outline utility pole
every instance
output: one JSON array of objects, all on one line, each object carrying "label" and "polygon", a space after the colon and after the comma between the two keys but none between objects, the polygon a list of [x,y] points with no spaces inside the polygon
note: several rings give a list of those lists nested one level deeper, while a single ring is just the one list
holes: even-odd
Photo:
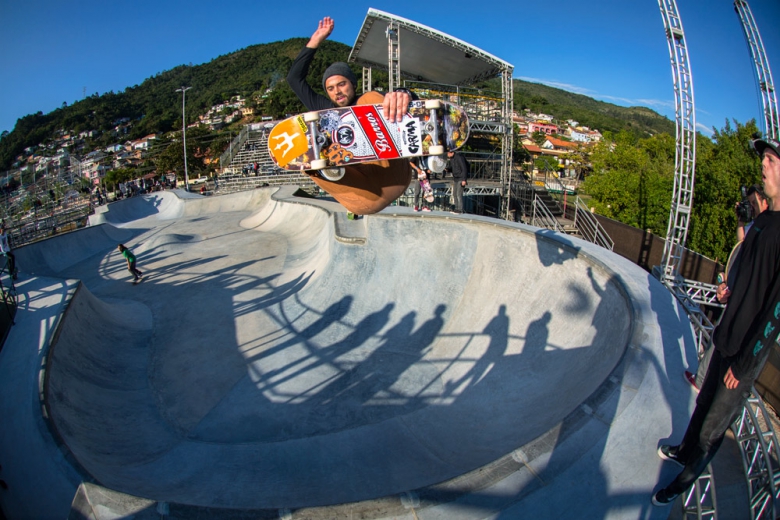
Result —
[{"label": "utility pole", "polygon": [[186,96],[185,94],[187,90],[191,89],[191,87],[186,87],[182,86],[182,87],[174,91],[182,93],[182,127],[183,141],[184,161],[185,183],[185,190],[189,192],[189,185],[187,164],[186,143],[186,132],[185,109],[185,100]]}]

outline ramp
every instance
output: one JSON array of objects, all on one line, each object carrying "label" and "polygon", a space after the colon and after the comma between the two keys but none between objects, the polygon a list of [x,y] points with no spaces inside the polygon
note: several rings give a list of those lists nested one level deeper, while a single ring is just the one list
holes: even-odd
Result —
[{"label": "ramp", "polygon": [[[185,199],[168,192],[109,206],[100,219],[106,224],[61,237],[56,249],[71,260],[59,264],[48,257],[52,244],[41,243],[25,257],[47,274],[82,280],[67,306],[46,359],[44,401],[54,435],[85,479],[113,492],[192,509],[220,508],[262,511],[305,511],[335,518],[358,512],[365,518],[395,517],[407,513],[410,502],[434,515],[463,501],[475,501],[466,510],[485,516],[519,504],[535,507],[534,497],[542,487],[570,487],[568,472],[590,472],[586,488],[567,490],[574,496],[601,482],[606,495],[614,476],[643,463],[654,469],[629,485],[646,487],[648,501],[658,466],[653,446],[611,435],[630,424],[659,439],[668,434],[673,416],[685,416],[687,403],[664,398],[656,382],[665,376],[665,355],[680,357],[680,343],[693,341],[679,309],[663,287],[636,266],[590,244],[542,230],[488,219],[413,214],[400,207],[350,224],[358,226],[342,234],[335,204],[304,201],[272,189],[227,196]],[[121,231],[146,275],[144,282],[132,286],[114,241]],[[618,509],[632,515],[646,508],[623,496]],[[611,441],[635,451],[630,462],[606,447]],[[493,490],[511,485],[513,493],[495,495]]]}]

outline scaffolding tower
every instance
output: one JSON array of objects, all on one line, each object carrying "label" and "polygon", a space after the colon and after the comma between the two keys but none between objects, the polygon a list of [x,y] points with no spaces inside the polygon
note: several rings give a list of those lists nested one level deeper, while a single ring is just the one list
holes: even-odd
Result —
[{"label": "scaffolding tower", "polygon": [[[372,89],[372,68],[388,71],[390,91],[402,86],[414,91],[419,97],[445,99],[463,107],[469,115],[471,139],[481,134],[488,137],[482,140],[496,144],[488,154],[476,154],[468,159],[478,170],[480,179],[500,182],[502,203],[501,216],[508,219],[512,164],[513,132],[512,118],[513,102],[512,65],[461,40],[416,22],[374,9],[369,9],[349,57],[349,61],[363,66],[363,93]],[[500,92],[474,88],[479,81],[500,78]]]}]

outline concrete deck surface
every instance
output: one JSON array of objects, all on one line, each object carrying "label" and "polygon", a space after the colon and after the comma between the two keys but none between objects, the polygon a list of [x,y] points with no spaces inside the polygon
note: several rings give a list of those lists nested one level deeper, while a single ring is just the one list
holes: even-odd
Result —
[{"label": "concrete deck surface", "polygon": [[[88,228],[18,249],[20,310],[0,357],[0,476],[10,484],[0,501],[9,518],[117,517],[390,518],[667,518],[670,509],[653,507],[649,499],[660,480],[669,480],[675,472],[654,454],[659,440],[682,437],[694,396],[679,374],[695,363],[693,335],[685,314],[665,288],[636,265],[591,244],[544,230],[485,218],[391,209],[350,222],[336,204],[295,197],[287,187],[213,197],[168,191],[101,206]],[[115,246],[121,241],[133,249],[145,278],[135,286]]]}]

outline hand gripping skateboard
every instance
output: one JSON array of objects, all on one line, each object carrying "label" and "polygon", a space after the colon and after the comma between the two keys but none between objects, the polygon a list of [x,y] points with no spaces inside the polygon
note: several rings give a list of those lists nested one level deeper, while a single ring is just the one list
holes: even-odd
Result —
[{"label": "hand gripping skateboard", "polygon": [[307,171],[318,170],[325,179],[337,182],[344,174],[343,166],[373,161],[426,156],[438,156],[461,147],[468,138],[469,123],[465,111],[454,104],[439,100],[411,101],[407,114],[400,122],[394,123],[385,119],[380,104],[335,108],[307,113],[289,118],[278,123],[269,133],[268,142],[269,152],[276,165],[283,169],[297,171]]}]

